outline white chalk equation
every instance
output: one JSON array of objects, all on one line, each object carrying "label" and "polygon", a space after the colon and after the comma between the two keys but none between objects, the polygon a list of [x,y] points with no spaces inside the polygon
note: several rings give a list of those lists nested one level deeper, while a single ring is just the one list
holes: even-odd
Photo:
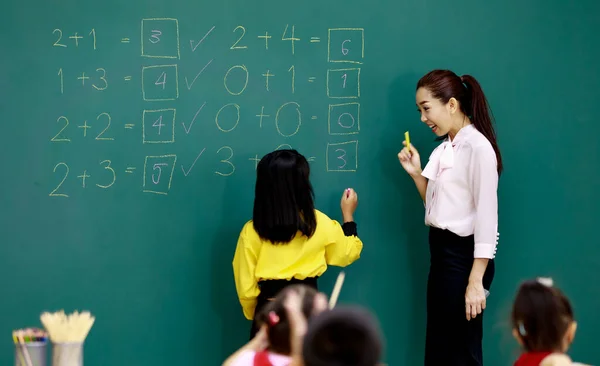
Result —
[{"label": "white chalk equation", "polygon": [[[179,19],[170,17],[142,18],[127,34],[115,34],[108,24],[78,29],[54,28],[47,38],[53,54],[67,53],[71,55],[88,52],[101,56],[106,52],[131,52],[139,58],[139,67],[116,66],[104,57],[95,57],[93,64],[54,64],[52,92],[63,104],[58,115],[48,116],[47,124],[51,129],[48,139],[52,146],[64,145],[50,170],[48,196],[66,198],[75,195],[73,190],[108,189],[124,184],[138,186],[145,194],[168,195],[179,179],[198,179],[209,174],[225,179],[240,173],[239,166],[251,165],[255,170],[261,156],[247,147],[240,138],[257,138],[247,134],[250,129],[293,142],[315,168],[321,167],[326,172],[353,173],[359,171],[359,138],[362,127],[361,89],[362,67],[365,61],[365,28],[333,28],[316,31],[308,26],[282,23],[278,29],[252,29],[243,24],[232,26],[208,24],[181,27]],[[148,150],[143,161],[130,161],[125,157],[102,157],[83,166],[71,164],[68,153],[81,154],[81,146],[100,144],[135,146]],[[140,87],[129,97],[144,106],[139,110],[127,110],[127,99],[116,105],[89,102],[94,108],[69,112],[71,97],[103,95],[134,89]],[[311,69],[303,59],[321,53],[327,66],[320,70]],[[263,141],[261,150],[291,148],[291,143],[275,144],[271,138]],[[312,140],[316,130],[324,132],[328,139],[315,149]],[[248,61],[249,54],[264,59],[263,67]],[[291,61],[268,66],[272,57]],[[297,142],[299,138],[311,141],[308,148]],[[186,154],[175,146],[185,146]]]}]

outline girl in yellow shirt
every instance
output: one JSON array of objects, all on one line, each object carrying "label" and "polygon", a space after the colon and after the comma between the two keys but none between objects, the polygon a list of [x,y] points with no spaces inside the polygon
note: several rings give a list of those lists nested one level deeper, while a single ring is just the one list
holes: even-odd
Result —
[{"label": "girl in yellow shirt", "polygon": [[279,150],[270,153],[261,159],[257,167],[257,174],[253,218],[245,224],[240,233],[232,264],[237,294],[245,317],[253,322],[251,332],[252,339],[260,327],[254,320],[255,316],[269,300],[274,298],[280,290],[289,285],[302,283],[318,289],[317,280],[325,271],[328,265],[344,267],[359,259],[363,244],[357,235],[357,227],[353,217],[357,204],[357,194],[351,189],[345,190],[342,196],[341,205],[343,225],[314,208],[314,193],[309,179],[310,169],[307,160],[295,150]]}]

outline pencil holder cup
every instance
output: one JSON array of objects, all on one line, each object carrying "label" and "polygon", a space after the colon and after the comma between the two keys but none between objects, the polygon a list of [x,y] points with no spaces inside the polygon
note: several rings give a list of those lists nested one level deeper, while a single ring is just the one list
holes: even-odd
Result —
[{"label": "pencil holder cup", "polygon": [[28,366],[28,357],[31,361],[31,366],[47,366],[47,342],[28,342],[22,345],[17,343],[15,346],[15,366]]},{"label": "pencil holder cup", "polygon": [[83,366],[83,343],[75,342],[70,343],[53,343],[52,352],[52,366]]}]

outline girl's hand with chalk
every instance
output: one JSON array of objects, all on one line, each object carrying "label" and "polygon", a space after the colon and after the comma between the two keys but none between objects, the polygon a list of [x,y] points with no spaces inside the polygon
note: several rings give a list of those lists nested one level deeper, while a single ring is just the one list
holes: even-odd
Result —
[{"label": "girl's hand with chalk", "polygon": [[343,216],[344,222],[349,222],[353,221],[353,215],[357,207],[358,202],[358,198],[356,192],[351,188],[347,188],[343,193],[341,200],[341,208]]},{"label": "girl's hand with chalk", "polygon": [[420,175],[422,171],[419,153],[418,152],[413,145],[409,143],[410,149],[407,146],[407,142],[403,141],[404,148],[398,153],[398,158],[402,166],[409,175],[413,178]]}]

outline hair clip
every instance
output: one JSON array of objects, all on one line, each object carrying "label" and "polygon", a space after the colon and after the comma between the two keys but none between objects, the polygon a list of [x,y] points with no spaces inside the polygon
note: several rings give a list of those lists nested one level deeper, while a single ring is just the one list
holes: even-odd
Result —
[{"label": "hair clip", "polygon": [[279,317],[274,311],[270,311],[268,315],[269,319],[269,325],[272,326],[273,326],[279,323],[280,318]]},{"label": "hair clip", "polygon": [[553,282],[552,278],[548,277],[538,277],[536,281],[543,285],[547,287],[551,287],[553,286]]},{"label": "hair clip", "polygon": [[527,333],[523,324],[524,323],[519,323],[519,331],[520,335],[524,337],[525,335],[526,337]]}]

